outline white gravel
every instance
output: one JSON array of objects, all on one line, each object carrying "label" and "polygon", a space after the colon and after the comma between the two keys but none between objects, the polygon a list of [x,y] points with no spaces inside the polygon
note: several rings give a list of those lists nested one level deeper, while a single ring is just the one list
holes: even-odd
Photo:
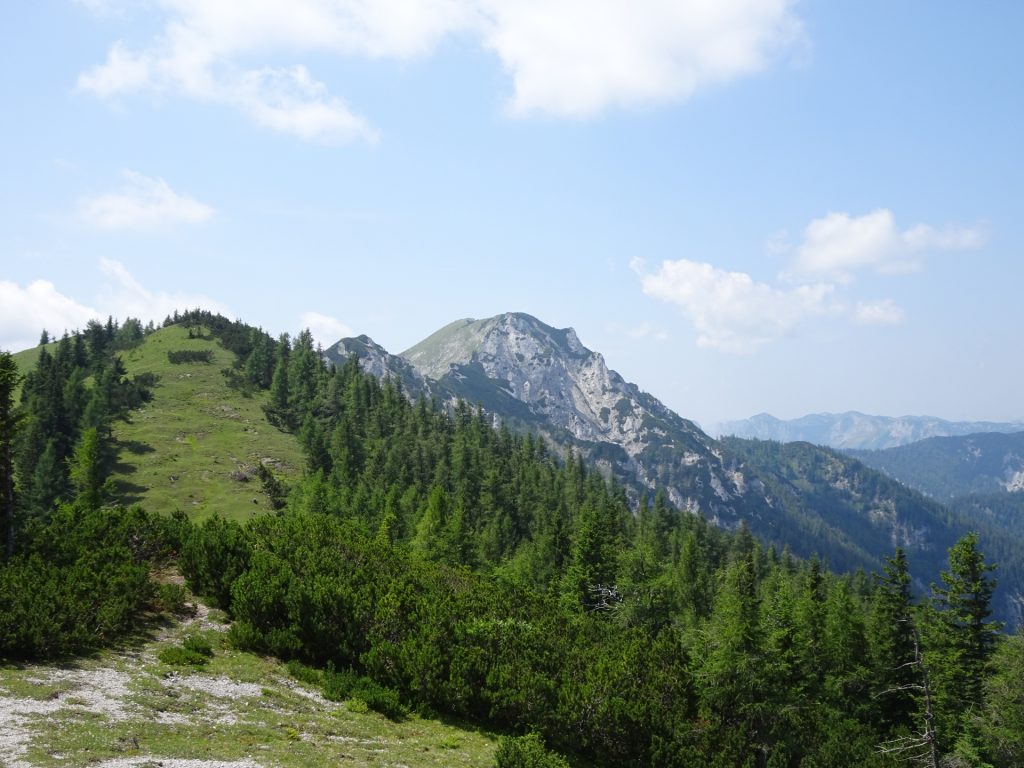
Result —
[{"label": "white gravel", "polygon": [[90,764],[95,768],[134,768],[138,766],[166,768],[263,768],[260,764],[250,760],[236,761],[222,761],[195,759],[163,758],[150,756],[146,757],[119,758]]},{"label": "white gravel", "polygon": [[195,675],[182,677],[176,676],[164,679],[164,686],[171,688],[179,686],[220,698],[235,699],[246,697],[261,697],[263,688],[257,684],[235,682],[226,677],[211,677]]},{"label": "white gravel", "polygon": [[106,667],[91,669],[48,669],[39,667],[37,674],[27,680],[42,685],[60,685],[61,691],[53,699],[41,700],[0,696],[0,764],[12,768],[31,768],[23,759],[31,736],[28,727],[33,716],[48,715],[61,711],[94,713],[102,715],[114,722],[128,718],[124,701],[128,693],[127,686],[128,674]]}]

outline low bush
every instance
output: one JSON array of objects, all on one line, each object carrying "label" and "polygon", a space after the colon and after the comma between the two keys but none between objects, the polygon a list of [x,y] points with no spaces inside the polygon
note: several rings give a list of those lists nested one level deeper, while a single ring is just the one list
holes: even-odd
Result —
[{"label": "low bush", "polygon": [[519,737],[505,736],[500,738],[495,757],[494,768],[569,768],[568,762],[560,755],[547,749],[542,738],[534,733]]},{"label": "low bush", "polygon": [[385,716],[392,720],[400,720],[408,715],[408,709],[402,704],[399,694],[395,689],[381,685],[369,677],[362,676],[350,669],[340,671],[329,668],[321,674],[324,697],[333,701],[351,700],[363,702],[367,708]]},{"label": "low bush", "polygon": [[173,646],[164,649],[158,653],[158,658],[162,663],[173,666],[205,666],[209,660],[209,656],[190,650],[182,646]]},{"label": "low bush", "polygon": [[290,676],[300,682],[313,686],[320,687],[323,682],[322,673],[318,670],[303,664],[296,660],[292,660],[287,663],[287,668]]},{"label": "low bush", "polygon": [[73,504],[59,508],[47,523],[35,522],[23,538],[25,548],[0,567],[0,657],[24,659],[51,657],[101,647],[131,629],[146,608],[154,603],[154,586],[150,579],[151,561],[147,559],[163,549],[159,539],[159,528],[141,509],[103,508],[95,509]]},{"label": "low bush", "polygon": [[231,602],[231,588],[234,582],[248,567],[251,551],[247,535],[239,524],[216,515],[197,526],[183,526],[179,534],[182,539],[179,566],[193,592],[214,601],[217,607],[228,610]]},{"label": "low bush", "polygon": [[156,585],[155,596],[155,607],[159,610],[178,616],[192,615],[195,611],[195,607],[188,602],[188,591],[183,585],[172,583],[161,583]]},{"label": "low bush", "polygon": [[211,350],[177,350],[167,352],[168,361],[172,364],[199,363],[211,363],[213,359],[213,354]]},{"label": "low bush", "polygon": [[182,646],[185,650],[210,658],[214,655],[213,649],[211,644],[205,637],[198,635],[189,635],[183,639]]}]

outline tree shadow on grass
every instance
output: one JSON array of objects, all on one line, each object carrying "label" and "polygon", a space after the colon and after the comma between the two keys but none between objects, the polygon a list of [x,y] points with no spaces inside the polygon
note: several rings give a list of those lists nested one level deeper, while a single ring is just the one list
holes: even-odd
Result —
[{"label": "tree shadow on grass", "polygon": [[142,455],[155,452],[156,449],[147,443],[136,440],[118,440],[117,445],[119,450],[125,450],[134,455]]},{"label": "tree shadow on grass", "polygon": [[[121,479],[115,479],[113,482],[113,495],[119,502],[125,506],[130,506],[141,502],[149,488]],[[135,471],[132,467],[130,471]]]}]

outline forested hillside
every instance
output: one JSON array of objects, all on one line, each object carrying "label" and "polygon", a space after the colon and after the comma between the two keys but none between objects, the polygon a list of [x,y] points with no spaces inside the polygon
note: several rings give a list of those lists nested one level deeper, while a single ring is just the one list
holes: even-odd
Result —
[{"label": "forested hillside", "polygon": [[[508,313],[480,320],[465,319],[446,325],[398,357],[365,336],[341,340],[324,352],[328,361],[340,366],[356,355],[363,371],[399,382],[407,395],[429,397],[451,411],[461,402],[479,404],[487,414],[516,433],[541,435],[562,458],[570,455],[623,485],[634,509],[659,490],[675,509],[702,514],[721,528],[734,529],[745,523],[759,539],[804,558],[817,556],[838,572],[878,571],[895,545],[907,549],[917,592],[924,593],[939,574],[947,548],[966,532],[983,527],[984,545],[998,544],[1005,568],[994,603],[997,616],[1015,626],[1020,619],[1024,580],[1024,537],[992,518],[977,526],[973,517],[951,514],[948,509],[855,460],[833,450],[808,443],[785,445],[776,442],[710,438],[697,426],[606,366],[602,355],[584,346],[571,328],[556,329],[525,313]],[[858,415],[854,422],[880,428],[879,420],[900,433],[899,424]]]},{"label": "forested hillside", "polygon": [[1024,494],[1024,431],[1009,434],[994,433],[979,433],[958,437],[935,437],[908,445],[881,451],[858,451],[850,452],[863,462],[934,498],[945,501],[968,495],[1001,494]]},{"label": "forested hillside", "polygon": [[[883,573],[836,576],[816,560],[762,545],[747,528],[725,533],[698,514],[681,514],[656,494],[632,510],[623,489],[571,455],[563,460],[531,434],[513,434],[465,403],[448,413],[362,371],[354,358],[337,368],[324,363],[308,333],[279,341],[200,312],[177,319],[195,335],[214,335],[236,356],[227,373],[238,388],[263,399],[267,419],[302,443],[306,464],[303,476],[288,480],[268,469],[262,481],[278,510],[243,523],[221,517],[158,516],[108,505],[112,419],[147,397],[146,381],[106,373],[61,411],[71,461],[67,474],[39,483],[24,458],[49,411],[34,398],[54,374],[41,367],[26,382],[21,406],[11,400],[17,375],[10,356],[0,357],[3,440],[14,459],[4,470],[9,553],[0,572],[0,656],[40,656],[110,642],[160,597],[147,577],[153,561],[173,555],[191,587],[231,614],[233,644],[293,661],[293,672],[336,692],[358,689],[368,704],[399,719],[408,708],[457,716],[517,734],[540,733],[548,748],[601,765],[713,766],[895,765],[934,748],[953,765],[1019,765],[1022,752],[1024,659],[1020,638],[1002,636],[990,616],[995,577],[975,535],[954,543],[931,599],[913,597],[906,554],[894,548]],[[536,741],[511,742],[498,765],[517,765],[513,753],[532,750],[540,766],[561,762]],[[77,592],[69,585],[102,567],[120,569],[101,591]],[[72,393],[87,371],[70,364],[59,388]],[[102,392],[110,418],[94,422],[85,417]],[[117,370],[116,356],[84,360],[97,371]],[[117,618],[97,632],[87,623],[89,615]]]}]

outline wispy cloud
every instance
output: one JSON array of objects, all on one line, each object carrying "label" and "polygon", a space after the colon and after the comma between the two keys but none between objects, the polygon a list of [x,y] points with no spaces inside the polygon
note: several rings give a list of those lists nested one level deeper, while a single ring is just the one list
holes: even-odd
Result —
[{"label": "wispy cloud", "polygon": [[39,279],[23,287],[11,281],[0,281],[0,350],[19,351],[36,345],[44,328],[52,335],[60,336],[64,331],[83,327],[89,320],[100,316],[97,311],[59,292],[51,281]]},{"label": "wispy cloud", "polygon": [[151,320],[158,323],[176,310],[200,308],[232,317],[231,311],[222,303],[202,293],[155,290],[142,285],[120,261],[100,259],[98,266],[101,279],[94,305],[104,307],[102,311],[58,290],[54,283],[45,279],[36,280],[23,287],[11,281],[0,281],[0,349],[17,351],[35,346],[44,328],[53,336],[83,328],[90,319],[103,319],[110,315],[121,320],[133,316],[145,323]]},{"label": "wispy cloud", "polygon": [[898,229],[893,213],[887,209],[878,209],[862,216],[834,212],[813,221],[805,228],[803,240],[797,248],[789,274],[794,279],[813,278],[849,282],[858,271],[869,269],[882,273],[896,273],[914,271],[920,268],[922,259],[929,251],[977,249],[985,244],[988,235],[983,228],[949,227],[938,229],[922,223],[905,230]]},{"label": "wispy cloud", "polygon": [[[640,0],[627,4],[612,0],[325,0],[209,0],[159,0],[153,5],[164,13],[163,31],[148,46],[133,51],[119,41],[112,44],[105,61],[79,75],[78,88],[108,99],[140,92],[173,92],[196,100],[236,107],[260,125],[307,140],[333,143],[377,139],[373,127],[302,66],[248,68],[243,64],[259,60],[260,56],[326,53],[341,57],[403,60],[429,55],[450,34],[470,35],[498,57],[514,83],[507,110],[514,115],[548,114],[563,117],[588,117],[616,107],[679,102],[703,88],[757,72],[800,37],[800,23],[792,9],[795,0]],[[111,4],[102,0],[80,0],[101,11]]]},{"label": "wispy cloud", "polygon": [[334,317],[320,313],[310,311],[303,314],[301,320],[302,328],[309,329],[317,343],[326,348],[343,338],[353,336],[354,332],[352,328]]},{"label": "wispy cloud", "polygon": [[867,302],[858,302],[853,312],[854,321],[860,325],[896,325],[904,322],[905,312],[891,298]]},{"label": "wispy cloud", "polygon": [[77,209],[78,218],[90,227],[105,231],[137,230],[158,228],[165,225],[202,223],[210,219],[214,214],[213,208],[191,197],[177,193],[162,178],[153,178],[131,171],[123,171],[122,184],[118,191],[85,198],[79,201]]},{"label": "wispy cloud", "polygon": [[116,316],[122,318],[130,316],[138,318],[145,322],[149,320],[160,321],[177,310],[200,308],[231,317],[232,313],[224,304],[204,294],[195,292],[174,292],[147,288],[140,283],[121,262],[109,259],[101,259],[99,264],[101,273],[107,278],[100,291],[99,303]]}]

